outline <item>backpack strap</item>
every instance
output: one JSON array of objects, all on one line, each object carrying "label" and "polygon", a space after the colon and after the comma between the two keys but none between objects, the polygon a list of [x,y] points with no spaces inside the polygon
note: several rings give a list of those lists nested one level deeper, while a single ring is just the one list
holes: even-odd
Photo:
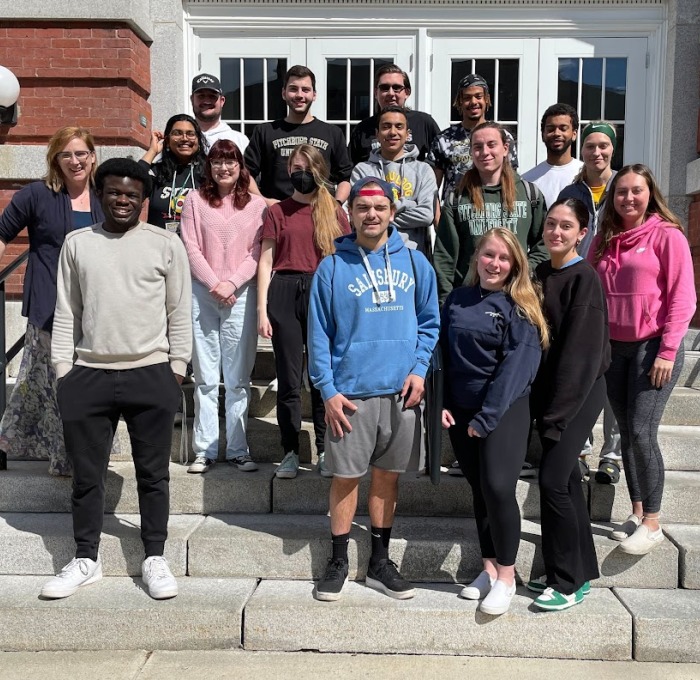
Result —
[{"label": "backpack strap", "polygon": [[539,195],[540,193],[537,187],[532,182],[525,180],[521,178],[524,186],[527,199],[530,201],[531,207],[534,210],[538,206],[540,197]]}]

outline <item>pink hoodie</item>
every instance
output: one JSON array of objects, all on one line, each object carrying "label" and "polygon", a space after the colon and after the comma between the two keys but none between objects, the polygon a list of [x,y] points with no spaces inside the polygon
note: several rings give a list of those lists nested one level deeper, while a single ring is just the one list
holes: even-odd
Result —
[{"label": "pink hoodie", "polygon": [[655,213],[643,224],[614,236],[599,262],[595,263],[594,259],[601,237],[596,234],[587,257],[596,269],[601,280],[607,298],[610,338],[617,341],[633,342],[661,336],[660,348],[657,357],[673,361],[687,331],[696,307],[693,267],[688,241],[682,231],[664,221]]}]

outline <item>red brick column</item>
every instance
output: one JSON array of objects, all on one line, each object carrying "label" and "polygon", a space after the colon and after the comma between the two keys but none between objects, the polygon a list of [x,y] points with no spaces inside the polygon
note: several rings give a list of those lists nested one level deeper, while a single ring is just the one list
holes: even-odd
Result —
[{"label": "red brick column", "polygon": [[[5,21],[0,29],[0,64],[10,69],[20,81],[19,120],[15,127],[0,126],[0,145],[44,145],[57,129],[66,125],[80,125],[91,130],[98,145],[148,147],[151,127],[151,109],[148,99],[151,87],[149,46],[127,25],[122,23],[48,22]],[[26,181],[7,177],[0,179],[0,210],[4,210],[13,195]],[[25,231],[8,248],[0,263],[0,269],[10,263],[28,244]],[[8,297],[21,296],[24,272],[23,268],[7,284]]]}]

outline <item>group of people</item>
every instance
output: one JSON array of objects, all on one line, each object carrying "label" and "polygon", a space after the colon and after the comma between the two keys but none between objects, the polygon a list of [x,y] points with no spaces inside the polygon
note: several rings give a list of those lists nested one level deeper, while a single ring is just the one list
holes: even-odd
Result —
[{"label": "group of people", "polygon": [[[494,616],[507,611],[515,591],[514,565],[520,538],[520,514],[514,491],[524,464],[533,421],[543,446],[539,475],[545,575],[528,583],[541,610],[561,610],[581,602],[599,572],[581,479],[580,457],[607,400],[610,437],[616,422],[633,513],[610,533],[624,552],[642,556],[664,539],[659,523],[664,466],[656,435],[666,402],[682,368],[682,343],[696,303],[689,247],[679,221],[668,208],[649,169],[639,164],[611,170],[617,132],[605,121],[590,123],[581,131],[581,162],[571,156],[580,126],[575,109],[559,103],[544,111],[541,130],[548,160],[520,177],[514,140],[506,128],[485,119],[491,103],[488,83],[476,73],[462,79],[454,100],[464,119],[441,133],[430,115],[405,108],[411,82],[401,69],[389,64],[376,72],[377,114],[356,126],[348,148],[339,129],[312,116],[316,77],[304,66],[293,66],[285,75],[282,96],[289,110],[286,118],[257,126],[250,140],[220,120],[225,98],[217,77],[201,73],[192,82],[193,115],[173,115],[139,162],[115,158],[97,167],[94,140],[84,128],[62,127],[49,142],[47,177],[20,190],[0,218],[0,249],[27,226],[31,247],[23,310],[29,323],[18,383],[0,427],[0,450],[14,458],[26,450],[50,460],[50,473],[73,475],[72,503],[77,556],[41,589],[44,597],[61,598],[102,577],[99,549],[107,465],[118,418],[124,417],[131,435],[142,519],[144,582],[154,599],[174,597],[178,587],[163,556],[168,516],[168,469],[173,420],[190,360],[195,384],[194,460],[187,471],[204,474],[218,461],[220,380],[225,386],[226,460],[241,471],[256,471],[245,433],[257,335],[272,339],[278,381],[277,413],[283,453],[275,476],[287,480],[298,475],[303,377],[307,362],[319,474],[332,478],[329,498],[332,556],[315,589],[318,600],[338,600],[348,575],[348,542],[361,478],[371,469],[368,503],[372,542],[366,584],[398,600],[415,594],[388,554],[401,473],[424,468],[423,420],[425,380],[434,351],[441,350],[445,371],[443,426],[448,430],[458,467],[470,485],[484,571],[460,593]],[[148,200],[147,223],[138,217]]]}]

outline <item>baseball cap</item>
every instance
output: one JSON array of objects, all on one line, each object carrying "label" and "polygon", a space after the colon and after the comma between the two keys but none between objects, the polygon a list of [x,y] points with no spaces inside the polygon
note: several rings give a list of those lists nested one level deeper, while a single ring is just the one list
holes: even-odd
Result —
[{"label": "baseball cap", "polygon": [[481,76],[477,74],[473,73],[466,76],[461,79],[458,86],[458,91],[469,87],[476,86],[483,87],[486,93],[489,91],[488,85],[485,79]]},{"label": "baseball cap", "polygon": [[[348,203],[352,203],[357,196],[365,192],[361,191],[369,184],[376,184],[379,188],[376,194],[380,193],[389,199],[392,204],[394,203],[394,193],[390,184],[381,178],[371,176],[367,176],[358,180],[352,187],[348,199]],[[373,193],[370,188],[367,193]]]},{"label": "baseball cap", "polygon": [[211,90],[221,94],[223,93],[219,79],[212,75],[204,73],[195,77],[192,82],[192,94],[200,90],[205,89]]}]

